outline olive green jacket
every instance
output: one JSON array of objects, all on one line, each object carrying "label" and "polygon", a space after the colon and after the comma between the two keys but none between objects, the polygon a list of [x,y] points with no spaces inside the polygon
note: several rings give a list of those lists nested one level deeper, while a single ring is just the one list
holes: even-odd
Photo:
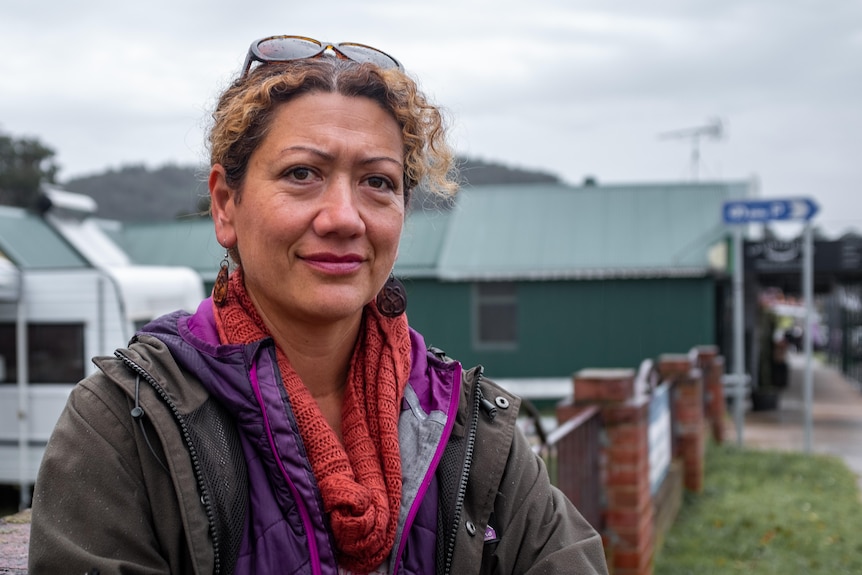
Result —
[{"label": "olive green jacket", "polygon": [[[217,572],[213,540],[218,531],[201,500],[192,460],[173,413],[148,385],[136,385],[136,376],[119,358],[98,358],[99,371],[75,386],[45,454],[34,494],[30,549],[30,575],[45,573],[86,573],[97,566],[100,573],[169,573],[208,574]],[[562,494],[550,485],[546,470],[515,423],[520,400],[481,377],[481,369],[465,370],[456,420],[437,474],[439,485],[436,573],[471,574],[607,573],[601,538]],[[145,337],[123,352],[166,385],[178,410],[191,414],[211,398],[196,378],[181,368],[158,338]],[[139,421],[129,415],[140,404],[147,416]],[[218,413],[212,416],[230,422],[230,414]],[[231,566],[222,564],[221,573],[231,573]]]}]

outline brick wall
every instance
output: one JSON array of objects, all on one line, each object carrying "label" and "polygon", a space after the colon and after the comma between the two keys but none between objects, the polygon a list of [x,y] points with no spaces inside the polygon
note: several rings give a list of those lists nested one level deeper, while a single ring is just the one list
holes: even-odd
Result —
[{"label": "brick wall", "polygon": [[603,478],[606,500],[603,537],[612,550],[608,555],[610,568],[615,575],[644,575],[652,573],[652,561],[655,543],[653,502],[650,490],[648,429],[649,423],[649,397],[635,392],[635,372],[631,370],[583,370],[574,376],[574,405],[579,406],[594,404],[600,406],[605,438],[603,453]]},{"label": "brick wall", "polygon": [[[673,443],[673,476],[676,487],[674,494],[664,490],[661,498],[653,498],[650,485],[649,420],[650,391],[643,381],[638,381],[634,369],[588,369],[577,372],[573,377],[574,389],[573,400],[558,405],[557,418],[561,423],[586,404],[600,407],[603,429],[601,478],[605,494],[603,538],[608,549],[609,567],[614,575],[651,575],[657,540],[657,519],[661,517],[662,529],[667,529],[680,505],[679,481],[691,492],[703,491],[707,432],[710,428],[717,442],[722,440],[725,411],[722,382],[723,360],[712,347],[703,347],[686,354],[667,354],[659,357],[654,366],[662,385],[670,385]],[[656,504],[668,505],[668,509],[657,509]]]},{"label": "brick wall", "polygon": [[684,486],[691,491],[700,493],[703,489],[705,460],[706,434],[702,370],[694,366],[691,355],[661,355],[656,365],[662,380],[673,384],[672,405],[675,441],[675,455],[683,461]]}]

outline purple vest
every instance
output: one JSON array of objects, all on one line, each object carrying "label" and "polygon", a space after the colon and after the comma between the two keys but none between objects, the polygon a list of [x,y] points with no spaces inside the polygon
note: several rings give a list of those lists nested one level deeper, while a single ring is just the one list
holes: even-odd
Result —
[{"label": "purple vest", "polygon": [[[166,343],[177,361],[194,375],[234,415],[249,473],[249,508],[235,574],[272,573],[337,575],[335,549],[319,493],[276,362],[274,342],[269,338],[247,345],[220,345],[209,299],[204,300],[195,314],[172,314],[147,326],[146,330]],[[399,425],[403,480],[402,503],[389,573],[434,574],[438,493],[435,472],[453,425],[460,395],[461,367],[457,362],[444,362],[426,350],[422,336],[411,329],[412,352],[410,377],[405,393]]]}]

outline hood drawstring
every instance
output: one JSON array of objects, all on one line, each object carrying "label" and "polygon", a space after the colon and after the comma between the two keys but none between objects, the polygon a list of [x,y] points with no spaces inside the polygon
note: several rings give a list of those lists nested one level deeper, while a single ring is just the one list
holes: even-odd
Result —
[{"label": "hood drawstring", "polygon": [[169,473],[168,469],[161,459],[156,453],[150,441],[144,425],[143,419],[145,415],[145,413],[139,402],[140,380],[140,374],[136,373],[135,390],[134,399],[135,405],[130,414],[133,419],[138,422],[145,441],[151,452],[159,464],[165,471]]}]

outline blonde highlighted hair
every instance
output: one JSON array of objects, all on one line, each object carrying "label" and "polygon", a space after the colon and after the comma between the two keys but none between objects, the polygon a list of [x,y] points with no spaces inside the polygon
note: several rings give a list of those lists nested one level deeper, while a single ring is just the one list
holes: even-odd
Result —
[{"label": "blonde highlighted hair", "polygon": [[406,203],[411,191],[421,184],[429,191],[447,197],[453,195],[457,189],[453,153],[446,139],[446,122],[441,110],[429,102],[413,80],[402,71],[395,69],[383,70],[375,66],[331,57],[320,57],[280,63],[269,63],[256,67],[248,74],[238,79],[221,94],[214,112],[208,139],[211,165],[220,164],[225,168],[227,184],[240,193],[250,157],[265,137],[271,125],[275,109],[299,95],[317,92],[335,93],[350,97],[369,97],[391,114],[401,128],[404,145],[404,186]]}]

